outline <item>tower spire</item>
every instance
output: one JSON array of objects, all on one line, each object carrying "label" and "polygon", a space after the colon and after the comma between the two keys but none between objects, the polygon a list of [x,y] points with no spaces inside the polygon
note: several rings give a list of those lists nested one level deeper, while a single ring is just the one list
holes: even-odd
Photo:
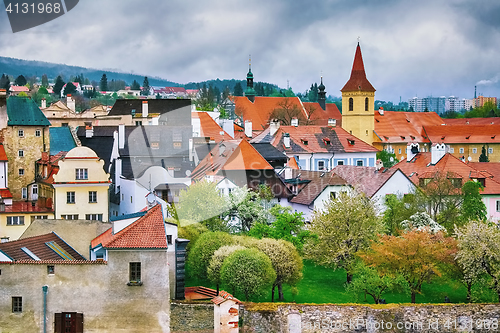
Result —
[{"label": "tower spire", "polygon": [[371,84],[366,77],[362,55],[360,46],[358,40],[358,44],[356,50],[354,59],[350,78],[343,88],[341,90],[342,92],[353,91],[360,91],[375,92],[375,88]]},{"label": "tower spire", "polygon": [[253,87],[253,74],[251,71],[251,55],[249,55],[249,70],[247,74],[247,86],[245,92],[245,96],[252,102],[254,102],[255,98],[256,92]]},{"label": "tower spire", "polygon": [[318,87],[318,102],[321,108],[324,110],[326,109],[326,96],[325,87],[322,80],[323,76],[321,74],[321,79],[320,84]]}]

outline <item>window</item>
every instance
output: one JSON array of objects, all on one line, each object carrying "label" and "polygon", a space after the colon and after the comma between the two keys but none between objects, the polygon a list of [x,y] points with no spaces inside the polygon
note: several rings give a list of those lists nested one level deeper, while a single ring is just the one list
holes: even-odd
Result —
[{"label": "window", "polygon": [[325,161],[318,161],[318,170],[321,171],[325,169]]},{"label": "window", "polygon": [[336,192],[330,192],[330,199],[332,200],[336,199]]},{"label": "window", "polygon": [[69,124],[67,123],[63,123],[62,122],[61,127],[68,127]]},{"label": "window", "polygon": [[22,150],[18,150],[18,156],[20,157],[24,157],[24,151]]},{"label": "window", "polygon": [[133,203],[133,198],[134,197],[130,196],[130,202]]},{"label": "window", "polygon": [[48,215],[34,215],[36,216],[31,216],[31,221],[33,222],[34,220],[47,219],[48,219]]},{"label": "window", "polygon": [[22,189],[22,198],[25,199],[27,198],[27,188],[25,187],[23,188]]},{"label": "window", "polygon": [[488,148],[488,154],[493,154],[493,148]]},{"label": "window", "polygon": [[401,154],[401,148],[399,148],[399,154]]},{"label": "window", "polygon": [[357,163],[356,165],[359,166],[363,166],[363,160],[357,160],[356,164]]},{"label": "window", "polygon": [[172,245],[172,235],[167,235],[167,243],[168,245]]},{"label": "window", "polygon": [[366,96],[365,101],[365,111],[369,111],[369,100]]},{"label": "window", "polygon": [[35,136],[37,137],[41,137],[41,130],[37,129],[35,131]]},{"label": "window", "polygon": [[344,161],[340,160],[341,161],[337,161],[337,165],[344,165]]},{"label": "window", "polygon": [[18,171],[19,176],[23,176],[24,174],[24,169],[20,168]]},{"label": "window", "polygon": [[18,131],[18,136],[20,137],[24,137],[24,130],[20,129]]},{"label": "window", "polygon": [[353,98],[349,98],[349,111],[353,111]]},{"label": "window", "polygon": [[71,191],[72,192],[67,192],[67,204],[75,204],[75,192]]},{"label": "window", "polygon": [[500,200],[496,201],[496,211],[499,212],[500,212]]},{"label": "window", "polygon": [[89,220],[93,220],[102,221],[103,219],[103,214],[85,214],[86,218],[84,219]]},{"label": "window", "polygon": [[135,124],[137,126],[142,126],[142,121],[136,121]]},{"label": "window", "polygon": [[173,148],[176,149],[181,149],[182,147],[182,142],[174,142],[173,144]]},{"label": "window", "polygon": [[130,262],[129,265],[129,274],[130,272],[129,281],[132,282],[140,282],[141,280],[141,263],[139,262]]},{"label": "window", "polygon": [[67,215],[61,215],[62,220],[63,219],[70,220],[78,220],[79,216],[78,214],[71,214]]},{"label": "window", "polygon": [[24,216],[7,216],[7,225],[24,225]]},{"label": "window", "polygon": [[459,153],[462,153],[460,154],[464,153],[464,148],[459,148]]},{"label": "window", "polygon": [[22,297],[12,297],[12,312],[14,313],[18,313],[22,312]]},{"label": "window", "polygon": [[34,184],[32,187],[32,194],[38,194],[38,188],[37,184]]},{"label": "window", "polygon": [[477,152],[477,148],[473,148],[472,151],[473,154],[476,154]]},{"label": "window", "polygon": [[89,203],[97,203],[97,192],[95,191],[89,191]]},{"label": "window", "polygon": [[48,265],[47,268],[47,274],[51,275],[55,274],[55,267],[52,265]]},{"label": "window", "polygon": [[76,180],[84,180],[88,179],[88,169],[77,169],[79,168],[75,169],[75,176]]}]

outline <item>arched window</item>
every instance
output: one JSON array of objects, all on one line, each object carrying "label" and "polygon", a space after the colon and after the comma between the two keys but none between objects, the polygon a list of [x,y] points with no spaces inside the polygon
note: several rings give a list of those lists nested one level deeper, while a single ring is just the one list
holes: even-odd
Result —
[{"label": "arched window", "polygon": [[353,98],[349,98],[349,111],[353,111]]},{"label": "arched window", "polygon": [[369,103],[369,100],[366,96],[365,101],[365,111],[369,111],[368,107]]}]

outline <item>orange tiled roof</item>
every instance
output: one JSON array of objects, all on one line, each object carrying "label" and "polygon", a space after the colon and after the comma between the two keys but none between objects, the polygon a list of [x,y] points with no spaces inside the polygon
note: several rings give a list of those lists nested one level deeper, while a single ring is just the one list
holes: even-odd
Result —
[{"label": "orange tiled roof", "polygon": [[[281,151],[317,153],[323,152],[325,153],[334,152],[377,152],[377,149],[352,135],[343,129],[339,127],[305,126],[281,126],[270,143]],[[291,148],[285,148],[283,144],[283,134],[286,133],[290,134]]]},{"label": "orange tiled roof", "polygon": [[9,189],[7,188],[3,188],[5,189],[0,189],[0,197],[3,198],[11,198],[13,197]]},{"label": "orange tiled roof", "polygon": [[206,175],[215,175],[222,170],[273,170],[273,168],[257,151],[252,145],[245,140],[230,140],[219,143],[198,165],[193,172],[191,176],[192,179],[201,179]]},{"label": "orange tiled roof", "polygon": [[331,173],[336,174],[343,179],[350,185],[357,189],[369,197],[371,197],[399,170],[395,168],[391,169],[377,170],[376,167],[366,167],[345,165],[335,166]]},{"label": "orange tiled roof", "polygon": [[7,158],[3,144],[0,143],[0,161],[4,162],[9,160],[7,159],[9,158]]},{"label": "orange tiled roof", "polygon": [[490,177],[494,177],[498,181],[500,181],[500,162],[469,162],[468,165],[469,165],[477,170]]},{"label": "orange tiled roof", "polygon": [[443,121],[448,125],[481,125],[496,124],[500,124],[500,121],[496,119],[498,118],[493,117],[489,118],[466,118],[448,119],[444,118]]},{"label": "orange tiled roof", "polygon": [[363,62],[362,55],[359,43],[358,43],[354,59],[350,78],[341,90],[342,92],[357,91],[362,91],[375,92],[375,89],[368,80],[367,80]]},{"label": "orange tiled roof", "polygon": [[326,104],[326,110],[323,110],[318,103],[302,103],[298,97],[266,97],[256,96],[253,103],[249,101],[247,97],[234,96],[235,111],[238,116],[242,116],[244,120],[248,120],[252,121],[252,127],[253,131],[261,131],[269,126],[269,119],[272,112],[276,109],[282,108],[285,104],[290,108],[296,108],[301,112],[296,116],[299,120],[299,125],[302,125],[306,119],[310,119],[309,123],[317,125],[327,125],[330,118],[337,120],[339,127],[341,120],[341,115],[336,105],[330,103]]},{"label": "orange tiled roof", "polygon": [[472,143],[477,144],[496,143],[500,143],[500,123],[498,124],[476,125],[453,125],[431,126],[424,126],[424,129],[430,141],[436,143],[445,143],[449,144],[456,143]]},{"label": "orange tiled roof", "polygon": [[105,248],[167,248],[167,244],[165,228],[163,216],[160,203],[152,208],[143,216],[114,235],[111,228],[91,241],[92,249],[100,244]]},{"label": "orange tiled roof", "polygon": [[193,118],[197,118],[200,119],[201,134],[200,132],[199,137],[207,137],[214,138],[215,142],[219,142],[225,140],[232,140],[231,136],[220,127],[210,115],[206,112],[192,112],[191,114]]},{"label": "orange tiled roof", "polygon": [[430,142],[424,131],[423,127],[425,126],[440,125],[444,123],[437,113],[433,112],[412,112],[384,111],[382,116],[379,111],[375,111],[375,132],[379,138],[384,143],[397,143],[420,142]]},{"label": "orange tiled roof", "polygon": [[227,300],[231,300],[239,304],[241,304],[241,301],[240,301],[232,295],[226,292],[221,290],[220,292],[219,290],[219,295],[212,299],[212,302],[218,305],[222,303]]},{"label": "orange tiled roof", "polygon": [[484,189],[480,194],[500,194],[500,183],[488,177],[488,175],[479,171],[470,165],[463,162],[454,156],[448,153],[443,156],[435,165],[431,164],[431,152],[424,153],[418,153],[414,158],[409,161],[403,160],[391,168],[398,168],[409,177],[412,182],[418,186],[419,184],[419,179],[432,178],[439,172],[443,174],[451,174],[453,178],[461,178],[464,182],[470,180],[481,178],[485,179],[485,184]]}]

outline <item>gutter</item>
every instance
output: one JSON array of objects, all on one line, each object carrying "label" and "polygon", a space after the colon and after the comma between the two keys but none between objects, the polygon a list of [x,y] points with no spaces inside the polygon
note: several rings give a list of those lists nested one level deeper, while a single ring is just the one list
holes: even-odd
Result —
[{"label": "gutter", "polygon": [[46,327],[47,315],[46,317],[47,311],[47,300],[48,286],[46,285],[42,287],[43,295],[43,332],[46,333],[47,333]]}]

